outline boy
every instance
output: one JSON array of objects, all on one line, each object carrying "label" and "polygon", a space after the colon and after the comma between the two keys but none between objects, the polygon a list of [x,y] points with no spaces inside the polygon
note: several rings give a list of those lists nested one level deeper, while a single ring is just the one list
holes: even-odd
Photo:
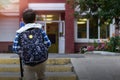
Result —
[{"label": "boy", "polygon": [[[19,55],[21,55],[21,51],[20,50],[21,48],[19,40],[19,35],[23,32],[30,29],[37,28],[38,30],[38,27],[41,31],[43,37],[44,43],[47,47],[47,48],[50,47],[51,43],[48,37],[45,32],[42,28],[42,25],[40,24],[36,24],[35,21],[36,17],[36,13],[31,9],[28,9],[24,11],[22,17],[23,15],[23,20],[25,24],[26,25],[22,27],[18,30],[15,32],[17,33],[15,39],[13,43],[13,51]],[[23,60],[24,66],[24,76],[25,80],[45,80],[45,73],[44,75],[45,69],[46,61],[38,64],[34,66],[30,66],[25,64]],[[34,38],[33,37],[31,34],[30,38]],[[36,77],[37,75],[37,79]]]}]

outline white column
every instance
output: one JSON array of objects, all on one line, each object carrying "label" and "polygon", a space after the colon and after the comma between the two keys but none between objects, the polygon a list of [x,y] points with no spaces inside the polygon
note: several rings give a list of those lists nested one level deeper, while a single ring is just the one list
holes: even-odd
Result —
[{"label": "white column", "polygon": [[115,24],[115,19],[113,19],[113,23],[111,24],[110,25],[110,37],[114,36],[112,35],[115,34],[115,27],[114,22]]},{"label": "white column", "polygon": [[65,40],[64,33],[64,29],[65,25],[64,27],[64,22],[60,22],[59,27],[59,52],[60,54],[64,54],[65,52]]}]

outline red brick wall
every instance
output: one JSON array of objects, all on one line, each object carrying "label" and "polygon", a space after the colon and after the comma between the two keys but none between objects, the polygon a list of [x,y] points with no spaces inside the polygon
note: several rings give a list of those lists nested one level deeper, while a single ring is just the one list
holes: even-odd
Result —
[{"label": "red brick wall", "polygon": [[91,45],[95,46],[94,45],[93,43],[75,43],[75,51],[76,53],[79,52],[81,47],[86,46],[93,46]]},{"label": "red brick wall", "polygon": [[84,46],[90,45],[87,43],[75,43],[75,52],[79,52],[81,47]]},{"label": "red brick wall", "polygon": [[43,3],[63,3],[67,0],[29,0],[30,4],[31,2],[38,3],[36,2]]},{"label": "red brick wall", "polygon": [[9,52],[8,49],[9,45],[12,45],[12,42],[0,42],[0,53],[6,52],[5,53]]},{"label": "red brick wall", "polygon": [[65,17],[65,52],[68,53],[73,53],[74,51],[74,14],[73,16],[74,10],[73,11],[72,6],[70,4],[66,4]]},{"label": "red brick wall", "polygon": [[28,8],[28,0],[20,0],[19,6],[20,5],[19,7],[20,15],[19,17],[21,18],[19,18],[21,22],[21,20],[23,11],[24,11],[24,9]]}]

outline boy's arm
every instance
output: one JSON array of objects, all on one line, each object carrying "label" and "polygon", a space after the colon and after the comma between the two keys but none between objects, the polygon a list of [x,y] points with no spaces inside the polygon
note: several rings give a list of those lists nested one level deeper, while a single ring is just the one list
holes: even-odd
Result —
[{"label": "boy's arm", "polygon": [[18,35],[19,37],[19,34],[17,33],[13,42],[13,47],[12,45],[13,51],[14,52],[18,54],[19,52],[20,47],[19,42],[18,38],[19,39]]},{"label": "boy's arm", "polygon": [[42,34],[44,38],[44,44],[48,45],[46,46],[49,47],[51,46],[51,42],[48,37],[45,31],[43,30],[42,29]]}]

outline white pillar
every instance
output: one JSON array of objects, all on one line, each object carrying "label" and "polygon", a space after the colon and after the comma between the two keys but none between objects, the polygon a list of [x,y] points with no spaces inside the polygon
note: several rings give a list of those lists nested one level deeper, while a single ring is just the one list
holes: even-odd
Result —
[{"label": "white pillar", "polygon": [[59,52],[60,54],[64,54],[65,52],[65,42],[64,33],[64,29],[65,25],[64,27],[64,22],[60,22],[59,29]]}]

